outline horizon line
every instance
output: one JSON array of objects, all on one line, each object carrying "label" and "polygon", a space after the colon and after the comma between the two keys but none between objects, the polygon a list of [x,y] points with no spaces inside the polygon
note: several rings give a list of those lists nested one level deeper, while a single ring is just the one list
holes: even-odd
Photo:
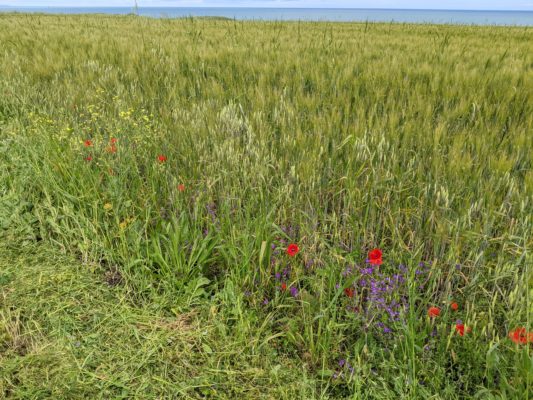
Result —
[{"label": "horizon line", "polygon": [[[138,6],[137,9],[156,9],[160,8],[173,9],[197,8],[198,9],[280,9],[289,9],[296,10],[300,9],[313,10],[315,9],[320,10],[363,10],[406,11],[458,11],[462,12],[466,11],[481,12],[479,11],[494,12],[533,12],[533,9],[529,10],[511,9],[456,9],[434,8],[381,8],[359,7],[273,7],[227,6]],[[50,5],[14,5],[0,4],[0,7],[21,8],[66,8],[77,9],[81,8],[88,9],[88,8],[109,9],[132,9],[136,7],[132,6],[86,6],[70,5],[66,6]]]}]

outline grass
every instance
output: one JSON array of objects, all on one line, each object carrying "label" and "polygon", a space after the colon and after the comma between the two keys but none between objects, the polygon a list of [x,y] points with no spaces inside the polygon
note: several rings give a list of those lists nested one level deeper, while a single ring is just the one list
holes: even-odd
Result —
[{"label": "grass", "polygon": [[[242,22],[207,19],[156,20],[136,17],[16,15],[1,14],[0,23],[0,191],[0,302],[0,394],[9,398],[199,398],[530,399],[533,362],[530,346],[514,344],[507,335],[518,326],[531,330],[533,175],[533,33],[530,28],[446,26],[394,24]],[[370,273],[364,259],[372,248],[383,249],[383,264]],[[297,243],[301,251],[293,258],[284,253],[289,243]],[[442,309],[438,318],[427,317],[431,305]],[[455,332],[458,319],[466,325],[464,337]],[[456,312],[448,307],[453,300],[460,306]]]}]

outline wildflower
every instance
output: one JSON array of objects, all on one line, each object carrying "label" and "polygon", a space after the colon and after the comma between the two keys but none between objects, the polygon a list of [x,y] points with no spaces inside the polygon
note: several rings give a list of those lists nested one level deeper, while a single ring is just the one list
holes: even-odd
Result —
[{"label": "wildflower", "polygon": [[91,159],[93,159],[91,155],[88,155],[85,159],[85,161],[89,162],[93,160]]},{"label": "wildflower", "polygon": [[112,146],[108,146],[106,150],[107,150],[108,153],[112,153],[113,154],[117,152],[117,149],[115,145],[110,145]]},{"label": "wildflower", "polygon": [[281,290],[284,291],[286,290],[287,286],[285,282],[282,282],[281,286]]},{"label": "wildflower", "polygon": [[164,155],[159,155],[157,159],[158,159],[159,163],[163,163],[167,161],[167,157]]},{"label": "wildflower", "polygon": [[345,365],[346,361],[345,359],[340,359],[338,363],[341,368]]},{"label": "wildflower", "polygon": [[354,294],[354,289],[350,287],[351,288],[346,288],[345,287],[344,292],[349,298],[353,298]]},{"label": "wildflower", "polygon": [[382,263],[382,251],[379,249],[374,249],[368,253],[368,263],[369,263],[373,265],[381,265]]},{"label": "wildflower", "polygon": [[178,190],[181,192],[185,191],[185,185],[183,184],[179,184],[178,186]]},{"label": "wildflower", "polygon": [[294,257],[299,251],[299,248],[297,244],[291,243],[293,244],[289,244],[289,245],[287,248],[287,253],[290,257]]},{"label": "wildflower", "polygon": [[437,307],[430,307],[428,311],[428,315],[432,318],[436,317],[440,315],[440,309]]},{"label": "wildflower", "polygon": [[461,336],[464,336],[465,327],[464,324],[460,323],[456,323],[455,329],[457,333]]},{"label": "wildflower", "polygon": [[269,300],[266,298],[265,298],[262,303],[264,305],[268,305],[269,304]]},{"label": "wildflower", "polygon": [[110,142],[113,146],[114,145],[117,143],[118,139],[113,137],[114,138],[111,138]]},{"label": "wildflower", "polygon": [[531,333],[526,332],[526,328],[522,327],[517,327],[517,328],[509,333],[509,336],[512,341],[517,344],[527,344],[528,342],[533,343],[533,332]]},{"label": "wildflower", "polygon": [[91,140],[88,139],[84,141],[84,146],[87,147],[91,147],[93,144]]},{"label": "wildflower", "polygon": [[293,297],[297,297],[298,295],[298,289],[294,286],[293,285],[290,289],[290,293]]},{"label": "wildflower", "polygon": [[457,311],[459,306],[458,305],[456,302],[452,302],[450,306],[453,311]]}]

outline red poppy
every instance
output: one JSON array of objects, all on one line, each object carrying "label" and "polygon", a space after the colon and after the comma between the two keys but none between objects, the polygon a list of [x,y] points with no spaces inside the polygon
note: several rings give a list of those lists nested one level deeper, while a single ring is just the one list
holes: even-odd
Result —
[{"label": "red poppy", "polygon": [[437,307],[430,307],[428,311],[428,315],[432,318],[436,317],[440,315],[440,309]]},{"label": "red poppy", "polygon": [[285,282],[282,282],[281,286],[281,290],[284,291],[286,290],[287,286]]},{"label": "red poppy", "polygon": [[161,163],[163,163],[167,161],[167,157],[164,155],[159,155],[158,157],[158,161]]},{"label": "red poppy", "polygon": [[91,147],[93,144],[91,140],[85,140],[84,145],[86,147]]},{"label": "red poppy", "polygon": [[379,249],[374,249],[368,253],[368,262],[373,265],[381,265],[382,263],[382,251]]},{"label": "red poppy", "polygon": [[524,327],[519,327],[509,333],[509,336],[514,343],[519,344],[527,344],[529,340],[529,342],[533,342],[533,333],[528,333]]},{"label": "red poppy", "polygon": [[299,251],[299,248],[297,244],[292,243],[291,245],[290,243],[287,249],[287,253],[290,257],[294,257]]},{"label": "red poppy", "polygon": [[117,138],[112,137],[110,141],[112,145],[116,144],[118,140],[117,139]]},{"label": "red poppy", "polygon": [[92,161],[92,159],[93,159],[91,155],[89,155],[84,159],[88,162]]},{"label": "red poppy", "polygon": [[117,152],[117,149],[115,145],[110,145],[112,146],[107,147],[107,151],[110,153],[114,153],[113,154]]},{"label": "red poppy", "polygon": [[354,294],[354,289],[350,287],[351,288],[346,288],[345,287],[344,292],[349,298],[353,298]]},{"label": "red poppy", "polygon": [[178,190],[181,192],[183,192],[185,189],[185,185],[183,184],[179,184],[178,186]]},{"label": "red poppy", "polygon": [[457,311],[459,307],[457,303],[456,302],[452,302],[451,304],[451,308],[453,311]]},{"label": "red poppy", "polygon": [[464,324],[460,323],[458,323],[455,325],[455,329],[457,333],[461,336],[464,336],[465,328]]}]

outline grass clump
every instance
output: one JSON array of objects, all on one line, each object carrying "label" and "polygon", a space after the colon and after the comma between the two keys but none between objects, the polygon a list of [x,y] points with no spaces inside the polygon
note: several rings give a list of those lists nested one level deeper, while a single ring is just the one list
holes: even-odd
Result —
[{"label": "grass clump", "polygon": [[[531,358],[529,344],[515,344],[507,335],[519,326],[530,330],[532,200],[532,34],[528,28],[433,26],[429,25],[248,22],[200,19],[158,20],[132,17],[0,15],[0,41],[5,44],[0,60],[0,234],[5,247],[0,278],[3,293],[0,358],[6,366],[0,380],[4,395],[15,397],[82,397],[345,398],[523,398],[531,392]],[[369,262],[367,253],[376,247],[383,251],[381,262]],[[286,254],[290,243],[299,245],[297,255]],[[441,310],[437,317],[428,316],[430,306]]]}]

